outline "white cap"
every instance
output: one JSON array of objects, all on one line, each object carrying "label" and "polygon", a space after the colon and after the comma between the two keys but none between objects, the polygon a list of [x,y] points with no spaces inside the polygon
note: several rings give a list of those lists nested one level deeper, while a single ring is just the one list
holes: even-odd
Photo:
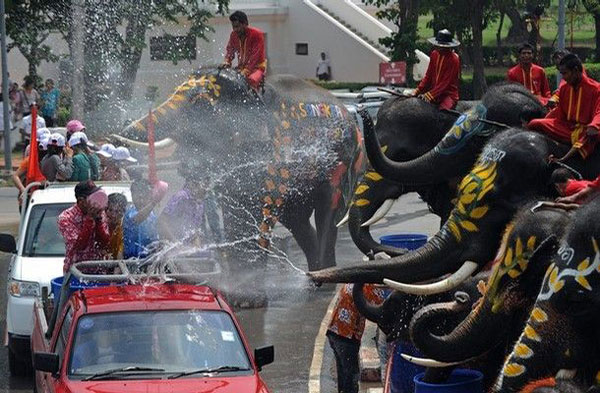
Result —
[{"label": "white cap", "polygon": [[41,137],[37,138],[38,144],[44,151],[47,150],[47,147],[50,140],[50,138],[49,134],[42,134]]},{"label": "white cap", "polygon": [[89,146],[94,146],[89,141],[86,134],[85,133],[80,131],[81,132],[76,132],[72,134],[69,140],[69,146],[73,147],[74,146],[83,143],[87,144]]},{"label": "white cap", "polygon": [[122,146],[117,148],[116,148],[112,154],[112,159],[117,161],[121,161],[125,160],[134,163],[138,160],[132,157],[131,156],[128,148]]},{"label": "white cap", "polygon": [[48,145],[52,145],[60,147],[65,147],[65,137],[61,134],[57,132],[52,134],[51,134],[48,141]]},{"label": "white cap", "polygon": [[100,149],[101,150],[96,151],[96,153],[102,156],[107,158],[111,158],[113,155],[115,150],[115,146],[109,143],[105,144],[103,144]]},{"label": "white cap", "polygon": [[[31,115],[28,115],[22,118],[22,124],[25,134],[30,135],[31,131],[32,123]],[[39,130],[43,128],[46,128],[46,124],[44,118],[38,115],[37,118],[37,130]]]},{"label": "white cap", "polygon": [[39,142],[42,138],[49,137],[51,133],[49,129],[45,127],[37,129],[36,134],[36,138]]}]

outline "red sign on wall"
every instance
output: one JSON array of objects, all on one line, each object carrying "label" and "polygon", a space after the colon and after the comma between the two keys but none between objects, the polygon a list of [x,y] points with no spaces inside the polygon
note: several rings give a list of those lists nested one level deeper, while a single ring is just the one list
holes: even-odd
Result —
[{"label": "red sign on wall", "polygon": [[404,84],[406,81],[406,63],[402,61],[398,62],[380,63],[379,67],[379,71],[380,83],[385,84]]}]

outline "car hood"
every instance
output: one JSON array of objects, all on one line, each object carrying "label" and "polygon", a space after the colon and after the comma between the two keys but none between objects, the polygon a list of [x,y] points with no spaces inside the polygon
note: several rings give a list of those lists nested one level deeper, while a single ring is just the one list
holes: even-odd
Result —
[{"label": "car hood", "polygon": [[42,286],[50,286],[51,279],[63,276],[64,256],[59,257],[19,257],[21,260],[17,267],[19,270],[14,272],[11,276],[17,279],[27,281],[38,282]]},{"label": "car hood", "polygon": [[249,376],[242,376],[223,378],[186,378],[171,380],[158,380],[160,379],[140,380],[98,381],[70,381],[65,392],[74,393],[268,393],[266,386],[260,378],[255,375]]}]

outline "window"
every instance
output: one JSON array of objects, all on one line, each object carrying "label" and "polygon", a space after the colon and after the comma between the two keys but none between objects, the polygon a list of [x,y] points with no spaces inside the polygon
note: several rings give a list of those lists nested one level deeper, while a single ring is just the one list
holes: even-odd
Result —
[{"label": "window", "polygon": [[296,54],[299,55],[308,55],[308,44],[306,43],[296,43]]},{"label": "window", "polygon": [[161,37],[150,37],[150,58],[154,61],[171,61],[175,62],[181,60],[196,60],[196,37],[192,35],[181,36],[165,35]]},{"label": "window", "polygon": [[23,255],[29,257],[52,256],[65,256],[65,245],[64,240],[58,229],[57,218],[66,209],[72,206],[72,204],[40,204],[32,207],[27,226]]},{"label": "window", "polygon": [[73,318],[73,313],[72,308],[69,307],[62,324],[61,329],[58,336],[56,340],[54,352],[58,355],[61,362],[62,362],[63,357],[68,338],[69,333]]}]

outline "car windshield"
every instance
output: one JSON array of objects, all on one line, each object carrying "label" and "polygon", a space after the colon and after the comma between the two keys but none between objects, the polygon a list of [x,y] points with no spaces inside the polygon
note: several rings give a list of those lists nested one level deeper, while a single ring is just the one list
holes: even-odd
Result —
[{"label": "car windshield", "polygon": [[65,255],[65,246],[64,241],[58,229],[57,219],[61,212],[73,205],[68,203],[66,204],[41,204],[33,206],[30,213],[25,240],[23,255],[31,257],[57,257]]},{"label": "car windshield", "polygon": [[130,375],[140,378],[136,370],[162,370],[141,372],[144,378],[160,377],[168,373],[182,373],[205,369],[230,368],[236,370],[232,374],[236,375],[253,373],[250,362],[235,325],[228,313],[220,311],[152,311],[93,314],[83,316],[78,320],[68,372],[75,379],[84,379],[94,375],[112,370],[131,369],[134,374],[120,373],[111,373],[108,379],[126,378]]}]

